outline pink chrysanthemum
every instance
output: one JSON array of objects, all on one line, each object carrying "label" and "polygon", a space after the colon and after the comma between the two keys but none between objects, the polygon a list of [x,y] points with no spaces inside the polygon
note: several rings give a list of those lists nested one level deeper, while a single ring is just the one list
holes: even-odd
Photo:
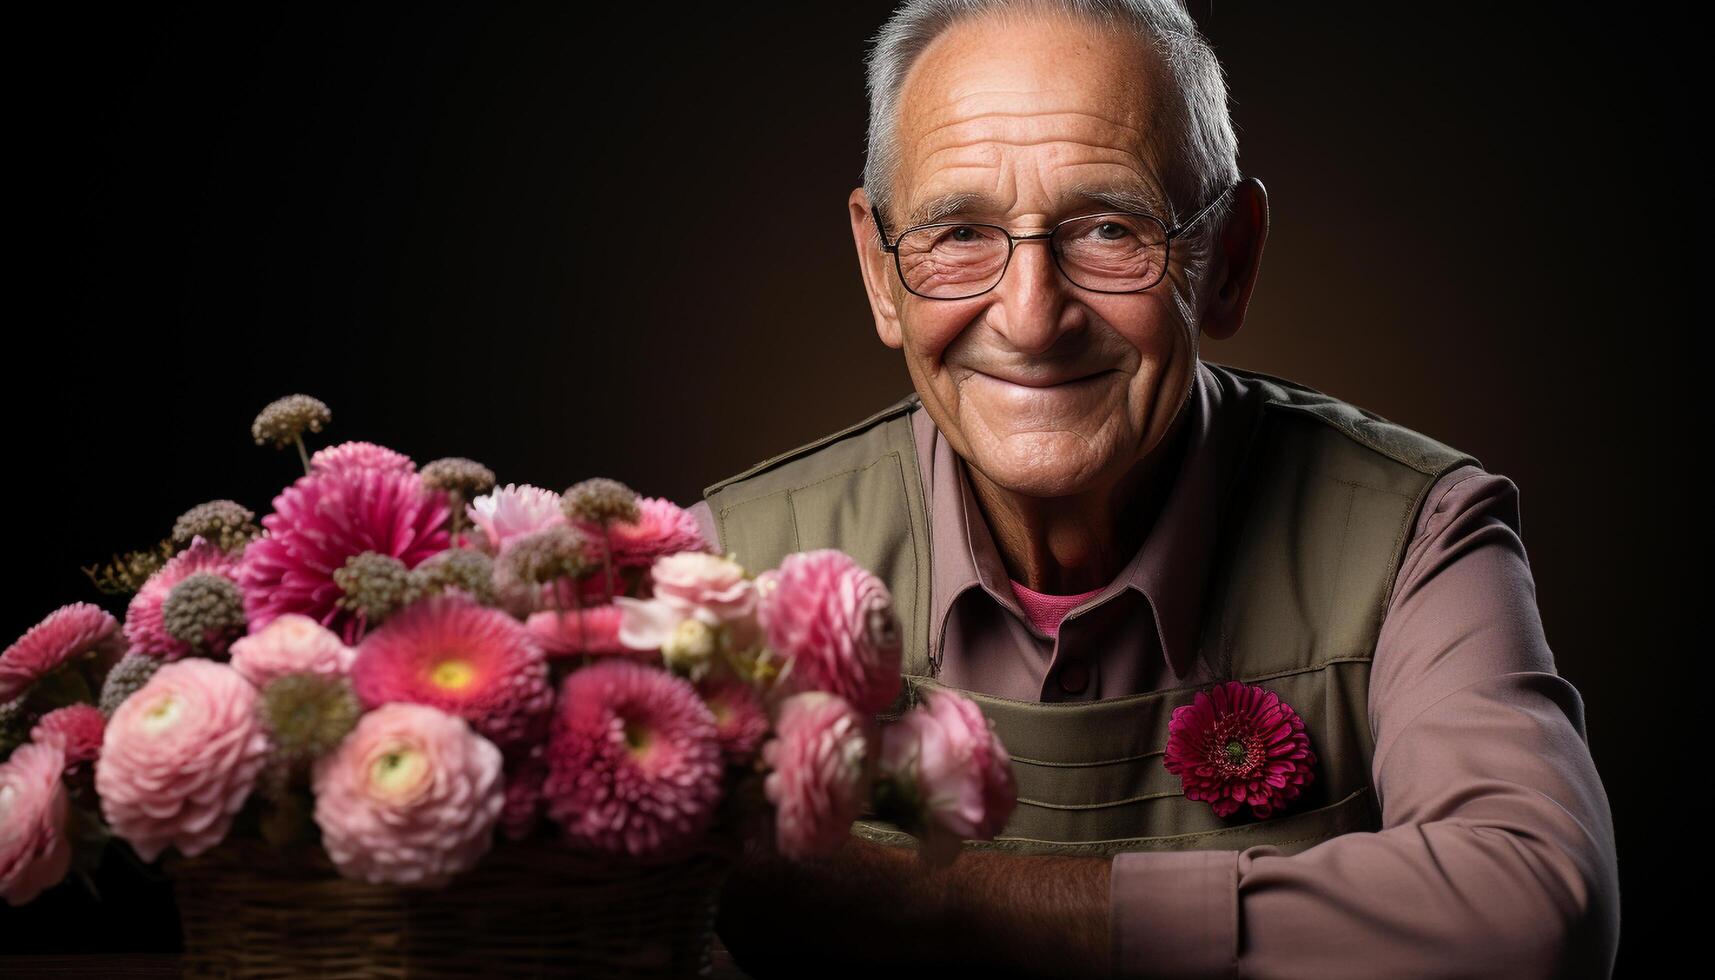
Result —
[{"label": "pink chrysanthemum", "polygon": [[[683,551],[710,551],[710,544],[703,538],[700,526],[691,512],[664,498],[654,497],[639,497],[639,519],[636,523],[616,522],[608,525],[606,538],[611,548],[615,566],[646,567],[652,565],[658,557]],[[598,542],[604,540],[600,525],[579,521],[578,526]]]},{"label": "pink chrysanthemum", "polygon": [[797,860],[834,853],[849,836],[851,825],[868,799],[876,771],[876,739],[872,722],[839,696],[822,691],[809,691],[788,697],[780,705],[775,737],[762,747],[763,762],[771,769],[764,781],[765,796],[775,808],[777,847],[781,854]]},{"label": "pink chrysanthemum", "polygon": [[106,718],[96,705],[84,703],[78,703],[59,708],[45,714],[32,729],[31,741],[42,742],[54,735],[63,738],[65,752],[65,764],[68,769],[77,765],[95,760],[99,757],[106,727]]},{"label": "pink chrysanthemum", "polygon": [[547,610],[531,614],[526,621],[527,627],[550,657],[576,656],[581,653],[639,656],[639,652],[619,642],[619,634],[623,613],[617,605],[607,603],[562,611]]},{"label": "pink chrysanthemum", "polygon": [[308,673],[324,676],[343,676],[348,673],[356,651],[344,643],[339,636],[308,616],[298,613],[287,613],[277,617],[261,629],[233,642],[230,647],[230,663],[259,691],[275,678],[293,673]]},{"label": "pink chrysanthemum", "polygon": [[1192,703],[1173,709],[1164,757],[1165,769],[1181,778],[1186,799],[1209,802],[1217,815],[1226,818],[1248,803],[1255,817],[1266,819],[1295,798],[1312,781],[1315,759],[1302,718],[1271,690],[1229,680],[1197,695]]},{"label": "pink chrysanthemum", "polygon": [[715,718],[717,738],[729,762],[741,763],[751,758],[768,734],[770,722],[765,708],[749,683],[730,674],[719,674],[697,686]]},{"label": "pink chrysanthemum", "polygon": [[63,879],[70,868],[71,846],[66,831],[69,808],[68,794],[61,775],[65,766],[63,738],[51,734],[46,741],[28,743],[16,749],[0,767],[0,894],[12,906],[23,905]]},{"label": "pink chrysanthemum", "polygon": [[314,816],[328,854],[343,876],[373,883],[436,887],[474,866],[492,845],[493,831],[503,809],[502,754],[496,746],[476,733],[463,719],[425,705],[393,703],[365,714],[336,750],[318,759],[313,766]]},{"label": "pink chrysanthemum", "polygon": [[1017,788],[1010,758],[977,703],[951,690],[930,689],[924,693],[924,702],[883,731],[879,773],[896,787],[896,802],[911,809],[902,822],[920,837],[921,855],[932,863],[948,863],[956,858],[964,840],[990,840],[1002,830],[1016,806]]},{"label": "pink chrysanthemum", "polygon": [[566,518],[562,510],[560,493],[529,485],[509,483],[471,501],[466,507],[468,520],[483,532],[474,542],[491,555],[497,555],[508,542],[555,525],[566,524]]},{"label": "pink chrysanthemum", "polygon": [[[124,634],[132,650],[169,661],[180,659],[194,652],[189,644],[173,635],[167,630],[163,613],[164,604],[175,586],[190,576],[201,573],[217,574],[241,584],[239,559],[200,535],[193,538],[191,545],[167,562],[150,577],[132,598],[125,617]],[[217,656],[225,652],[228,637],[213,638],[205,653]]]},{"label": "pink chrysanthemum", "polygon": [[101,661],[100,667],[110,666],[124,653],[124,644],[119,632],[119,623],[113,616],[92,603],[77,602],[60,607],[30,629],[0,655],[0,703],[11,701],[37,680],[82,654],[95,652]]},{"label": "pink chrysanthemum", "polygon": [[543,787],[548,771],[546,745],[538,742],[506,759],[504,778],[504,803],[500,819],[501,829],[508,839],[519,840],[527,838],[534,830],[541,815],[543,799]]},{"label": "pink chrysanthemum", "polygon": [[362,441],[348,441],[318,450],[310,458],[311,472],[325,472],[349,468],[369,468],[415,472],[416,464],[406,455],[372,442]]},{"label": "pink chrysanthemum", "polygon": [[788,661],[781,689],[792,693],[821,689],[841,696],[859,710],[872,714],[885,710],[901,690],[902,635],[887,586],[848,555],[836,549],[823,549],[786,555],[779,567],[758,577],[758,616],[772,650]]},{"label": "pink chrysanthemum", "polygon": [[350,672],[355,691],[367,709],[389,702],[410,702],[430,705],[468,720],[476,730],[506,749],[542,735],[553,700],[546,660],[540,646],[524,625],[498,609],[482,606],[459,591],[429,596],[396,614],[361,642]]},{"label": "pink chrysanthemum", "polygon": [[333,575],[350,557],[369,551],[396,558],[409,569],[449,546],[447,494],[425,488],[417,474],[401,470],[349,468],[305,475],[273,499],[274,512],[261,519],[267,534],[248,544],[241,568],[247,615],[253,633],[284,613],[300,612],[335,630],[347,644],[355,644],[367,629],[363,617],[335,604],[342,592]]},{"label": "pink chrysanthemum", "polygon": [[723,761],[713,715],[689,681],[633,661],[609,658],[569,674],[564,681],[549,744],[549,773],[544,789],[549,816],[564,829],[567,839],[602,854],[632,857],[646,863],[671,860],[688,852],[708,831],[723,793]]},{"label": "pink chrysanthemum", "polygon": [[257,691],[229,665],[201,658],[188,658],[163,665],[143,687],[120,704],[109,720],[94,777],[103,815],[115,834],[130,843],[144,860],[152,861],[170,844],[189,857],[194,857],[221,842],[242,807],[269,755],[270,740],[256,710]]}]

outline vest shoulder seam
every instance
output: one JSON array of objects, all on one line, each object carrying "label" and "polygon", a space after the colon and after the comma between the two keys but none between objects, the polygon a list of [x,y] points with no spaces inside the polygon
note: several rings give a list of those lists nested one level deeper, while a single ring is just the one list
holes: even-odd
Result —
[{"label": "vest shoulder seam", "polygon": [[709,485],[702,491],[705,499],[732,485],[776,468],[795,459],[803,457],[842,439],[855,435],[912,410],[919,404],[919,395],[914,391],[878,411],[856,422],[754,464],[745,470]]},{"label": "vest shoulder seam", "polygon": [[[1217,369],[1261,384],[1265,408],[1315,418],[1327,427],[1369,450],[1426,475],[1437,476],[1464,462],[1482,467],[1480,460],[1427,434],[1392,421],[1359,405],[1333,396],[1302,383],[1260,372],[1212,362],[1204,362]],[[1392,430],[1409,442],[1416,442],[1431,451],[1428,455],[1441,457],[1441,462],[1415,460],[1390,447],[1371,430],[1382,427]],[[1345,418],[1336,418],[1330,412],[1340,412]]]}]

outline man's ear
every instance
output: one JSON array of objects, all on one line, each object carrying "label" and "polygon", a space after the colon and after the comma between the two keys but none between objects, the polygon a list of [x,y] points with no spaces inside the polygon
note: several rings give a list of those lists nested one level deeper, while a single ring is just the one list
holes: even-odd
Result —
[{"label": "man's ear", "polygon": [[1243,180],[1232,192],[1236,199],[1216,242],[1211,268],[1212,280],[1206,307],[1200,321],[1203,332],[1217,340],[1229,339],[1242,327],[1258,275],[1268,228],[1267,195],[1262,182],[1253,176]]},{"label": "man's ear", "polygon": [[903,345],[897,302],[893,287],[897,281],[892,255],[881,250],[881,240],[873,214],[873,207],[863,187],[853,189],[848,199],[852,231],[860,265],[860,269],[875,321],[878,337],[888,346],[897,349]]}]

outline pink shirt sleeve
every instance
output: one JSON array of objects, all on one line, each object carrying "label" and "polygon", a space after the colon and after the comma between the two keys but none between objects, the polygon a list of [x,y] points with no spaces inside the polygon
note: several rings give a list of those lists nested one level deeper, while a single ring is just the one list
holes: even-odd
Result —
[{"label": "pink shirt sleeve", "polygon": [[710,506],[707,500],[703,499],[696,502],[687,509],[696,519],[706,541],[719,553],[723,550],[720,545],[716,523]]},{"label": "pink shirt sleeve", "polygon": [[1384,820],[1380,832],[1344,834],[1292,856],[1264,844],[1243,850],[1121,853],[1111,859],[1110,928],[1116,975],[1257,977],[1606,976],[1612,972],[1619,932],[1619,888],[1612,812],[1588,747],[1582,698],[1558,673],[1544,635],[1521,534],[1517,487],[1507,478],[1466,465],[1446,475],[1433,487],[1401,567],[1372,662],[1368,708],[1376,742],[1372,773]]}]

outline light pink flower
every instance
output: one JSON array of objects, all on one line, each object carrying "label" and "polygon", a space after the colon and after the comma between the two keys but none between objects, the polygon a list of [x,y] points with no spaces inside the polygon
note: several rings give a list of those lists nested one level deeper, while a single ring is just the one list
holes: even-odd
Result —
[{"label": "light pink flower", "polygon": [[875,741],[872,722],[839,696],[821,691],[809,691],[784,698],[779,709],[775,737],[762,746],[763,761],[771,770],[763,781],[766,798],[774,805],[778,851],[789,858],[800,859],[830,854],[838,850],[869,796],[875,774]]},{"label": "light pink flower", "polygon": [[730,649],[748,650],[763,639],[757,619],[757,596],[755,582],[745,576],[743,567],[730,559],[703,552],[687,551],[662,556],[650,567],[654,593],[647,601],[618,595],[613,601],[624,613],[618,636],[620,643],[635,650],[661,650],[684,620],[694,618],[713,628],[725,628]]},{"label": "light pink flower", "polygon": [[434,887],[471,868],[489,850],[504,803],[501,751],[462,719],[426,705],[392,702],[364,715],[336,750],[316,760],[313,766],[314,814],[327,853],[344,876],[369,882]]},{"label": "light pink flower", "polygon": [[356,651],[343,642],[339,636],[309,616],[299,613],[286,613],[274,619],[261,629],[233,642],[229,650],[231,665],[259,690],[274,678],[293,673],[308,673],[324,676],[342,676],[348,673]]},{"label": "light pink flower", "polygon": [[[627,567],[650,567],[662,556],[685,551],[709,551],[710,545],[704,538],[694,515],[667,499],[656,497],[639,497],[639,519],[636,523],[616,522],[609,526],[606,538],[616,565]],[[603,539],[600,527],[592,523],[578,522],[579,527],[599,542]]]},{"label": "light pink flower", "polygon": [[825,690],[843,697],[859,710],[873,715],[888,708],[901,689],[902,634],[887,586],[848,555],[834,548],[785,555],[778,569],[759,577],[758,617],[771,649],[789,662],[779,682],[783,691]]},{"label": "light pink flower", "polygon": [[0,765],[0,893],[11,906],[23,905],[64,878],[70,867],[71,847],[65,832],[70,803],[61,775],[65,765],[63,737],[51,734],[46,741],[25,743]]},{"label": "light pink flower", "polygon": [[312,471],[330,471],[352,467],[390,469],[415,473],[416,465],[407,455],[372,442],[360,441],[348,441],[336,445],[325,447],[312,454],[310,461]]},{"label": "light pink flower", "polygon": [[119,634],[119,623],[113,616],[93,603],[75,602],[56,609],[0,654],[0,705],[10,701],[39,679],[79,656],[93,651],[99,656],[101,669],[110,666],[124,653],[124,640]]},{"label": "light pink flower", "polygon": [[678,858],[705,836],[724,791],[722,756],[713,715],[689,681],[634,661],[611,657],[571,673],[564,679],[549,744],[549,773],[544,789],[549,817],[563,828],[568,839],[595,852],[650,863]]},{"label": "light pink flower", "polygon": [[509,483],[471,501],[467,506],[467,515],[470,521],[484,533],[476,542],[491,555],[496,555],[511,540],[554,526],[568,523],[562,510],[561,495],[552,491],[530,485]]},{"label": "light pink flower", "polygon": [[[170,661],[189,655],[192,651],[191,645],[167,632],[163,615],[163,606],[175,586],[192,575],[202,573],[216,574],[241,584],[240,559],[200,536],[193,537],[191,545],[169,560],[146,581],[129,603],[124,622],[124,634],[132,650]],[[224,653],[228,639],[223,636],[212,642],[207,652],[213,655]]]},{"label": "light pink flower", "polygon": [[120,704],[109,720],[94,779],[103,814],[116,835],[129,842],[146,861],[153,861],[170,844],[191,858],[220,843],[252,789],[270,750],[270,740],[256,713],[257,691],[229,665],[201,658],[188,658],[163,665],[143,687]]},{"label": "light pink flower", "polygon": [[879,773],[900,788],[899,798],[915,802],[917,809],[911,829],[919,834],[924,857],[938,864],[955,859],[965,840],[990,840],[1001,831],[1015,808],[1017,791],[1010,758],[980,708],[971,700],[952,691],[928,689],[923,703],[883,730]]},{"label": "light pink flower", "polygon": [[53,710],[42,716],[31,731],[31,741],[44,742],[52,735],[60,737],[64,740],[65,763],[68,770],[83,763],[98,759],[104,738],[106,719],[98,707],[87,703],[76,703]]}]

